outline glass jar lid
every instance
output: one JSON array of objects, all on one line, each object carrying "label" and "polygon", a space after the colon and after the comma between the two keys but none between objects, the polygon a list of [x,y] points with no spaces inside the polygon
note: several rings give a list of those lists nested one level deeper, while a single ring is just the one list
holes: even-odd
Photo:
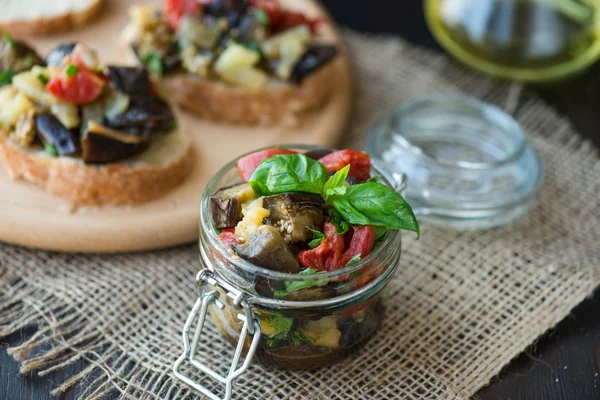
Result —
[{"label": "glass jar lid", "polygon": [[496,107],[463,95],[443,94],[426,96],[405,101],[391,114],[378,121],[370,130],[367,146],[368,153],[390,173],[401,173],[408,176],[408,184],[404,196],[413,207],[419,219],[443,226],[449,226],[459,229],[485,229],[509,223],[527,213],[542,185],[544,177],[544,164],[538,153],[528,144],[518,123],[508,114]]}]

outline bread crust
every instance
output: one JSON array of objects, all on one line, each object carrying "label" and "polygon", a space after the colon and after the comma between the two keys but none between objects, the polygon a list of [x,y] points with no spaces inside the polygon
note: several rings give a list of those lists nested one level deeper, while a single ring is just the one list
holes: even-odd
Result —
[{"label": "bread crust", "polygon": [[96,17],[101,12],[102,8],[103,0],[96,0],[87,8],[76,12],[72,11],[67,13],[50,17],[44,17],[32,19],[16,20],[4,23],[0,23],[0,31],[7,31],[13,35],[19,36],[52,34],[56,33],[65,32],[83,26]]},{"label": "bread crust", "polygon": [[192,74],[178,73],[165,76],[156,82],[160,91],[172,101],[195,114],[215,122],[248,125],[270,125],[281,124],[289,126],[298,125],[298,114],[318,107],[324,103],[334,87],[336,64],[341,61],[339,56],[305,79],[300,85],[272,81],[265,89],[257,92],[249,91],[241,87],[229,85],[220,81],[206,79]]},{"label": "bread crust", "polygon": [[190,170],[193,162],[192,146],[188,144],[187,149],[175,160],[167,165],[159,166],[141,163],[134,165],[119,163],[103,165],[87,165],[79,161],[63,157],[56,158],[41,156],[16,146],[4,137],[0,137],[0,160],[12,180],[25,180],[43,186],[49,193],[68,199],[74,206],[87,205],[134,205],[143,203],[162,196],[182,182]]}]

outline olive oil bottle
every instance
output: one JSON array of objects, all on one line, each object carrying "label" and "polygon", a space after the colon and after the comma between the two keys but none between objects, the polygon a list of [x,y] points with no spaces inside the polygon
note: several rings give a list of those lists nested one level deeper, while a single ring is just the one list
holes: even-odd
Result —
[{"label": "olive oil bottle", "polygon": [[425,0],[425,12],[431,31],[443,47],[462,62],[473,68],[485,73],[505,78],[534,82],[547,81],[571,75],[586,68],[600,57],[600,0]]}]

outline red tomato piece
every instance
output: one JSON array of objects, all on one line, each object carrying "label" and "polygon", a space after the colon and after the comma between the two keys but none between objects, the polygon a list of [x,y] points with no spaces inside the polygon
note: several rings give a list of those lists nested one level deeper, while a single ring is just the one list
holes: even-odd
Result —
[{"label": "red tomato piece", "polygon": [[273,148],[253,153],[242,158],[237,161],[236,165],[241,178],[246,182],[248,181],[261,162],[264,160],[280,154],[297,154],[297,152],[292,150],[280,148]]},{"label": "red tomato piece", "polygon": [[254,0],[252,2],[255,7],[262,9],[269,18],[271,31],[275,33],[289,29],[299,25],[305,24],[309,26],[312,32],[315,32],[323,21],[323,18],[310,18],[299,12],[283,10],[277,1],[269,0]]},{"label": "red tomato piece", "polygon": [[375,299],[375,297],[372,298],[362,303],[355,306],[352,306],[346,309],[339,314],[343,316],[348,316],[360,311],[361,311],[370,305]]},{"label": "red tomato piece", "polygon": [[329,154],[319,159],[319,162],[325,166],[329,172],[336,172],[348,165],[350,165],[349,177],[350,176],[360,180],[367,180],[370,176],[371,163],[369,155],[367,153],[349,150],[341,150]]},{"label": "red tomato piece", "polygon": [[344,252],[342,262],[345,266],[354,256],[360,255],[361,259],[369,255],[373,248],[376,237],[376,232],[371,226],[354,226],[351,240],[347,250]]},{"label": "red tomato piece", "polygon": [[70,77],[63,73],[52,78],[46,86],[46,89],[55,96],[65,101],[79,105],[85,104],[91,102],[100,96],[106,83],[104,79],[82,65],[77,65],[78,70],[74,75]]},{"label": "red tomato piece", "polygon": [[301,265],[306,268],[313,268],[322,271],[331,271],[339,269],[345,265],[342,263],[344,248],[344,235],[337,234],[335,225],[326,221],[324,228],[325,234],[325,238],[317,248],[301,251],[297,257]]},{"label": "red tomato piece", "polygon": [[186,15],[193,14],[197,14],[201,12],[201,8],[198,0],[166,0],[165,5],[165,13],[169,22],[173,29],[178,30],[179,26],[179,22],[182,17]]},{"label": "red tomato piece", "polygon": [[235,228],[223,228],[219,236],[220,240],[229,248],[233,246],[233,245],[237,245],[241,244],[240,240],[238,238],[235,234]]}]

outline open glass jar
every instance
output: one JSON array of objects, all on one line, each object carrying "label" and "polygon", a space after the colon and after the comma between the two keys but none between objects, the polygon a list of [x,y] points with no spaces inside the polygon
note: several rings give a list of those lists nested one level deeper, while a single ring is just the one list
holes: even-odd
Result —
[{"label": "open glass jar", "polygon": [[[201,203],[200,239],[201,269],[197,277],[200,294],[186,322],[183,333],[184,351],[174,366],[174,373],[180,379],[212,399],[220,398],[204,384],[193,380],[183,373],[183,363],[190,363],[206,375],[224,385],[224,399],[232,397],[233,381],[247,369],[254,356],[263,362],[282,368],[309,369],[326,365],[340,360],[367,341],[374,335],[384,316],[385,300],[383,290],[394,274],[399,263],[401,251],[401,233],[396,230],[388,230],[370,254],[362,259],[339,270],[310,275],[284,273],[262,268],[240,258],[222,243],[213,224],[210,205],[210,195],[220,189],[240,182],[235,160],[221,169],[207,185]],[[229,373],[225,374],[216,373],[202,356],[196,353],[205,321],[209,314],[220,331],[236,348]],[[402,181],[392,182],[380,177],[381,182],[395,190],[402,190]],[[313,146],[283,146],[302,152],[317,149]],[[280,290],[294,285],[297,289],[281,297]],[[382,172],[373,167],[371,176],[381,176]]]}]

